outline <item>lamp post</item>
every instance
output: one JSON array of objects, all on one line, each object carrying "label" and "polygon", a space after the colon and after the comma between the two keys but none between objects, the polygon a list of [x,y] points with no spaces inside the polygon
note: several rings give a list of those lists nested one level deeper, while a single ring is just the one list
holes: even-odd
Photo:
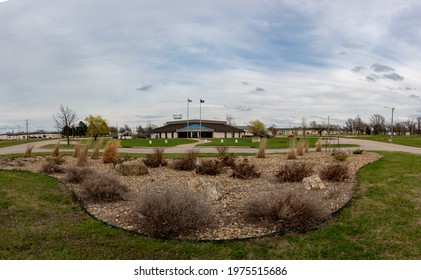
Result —
[{"label": "lamp post", "polygon": [[391,132],[390,141],[392,144],[393,140],[393,120],[395,107],[390,107],[384,106],[384,108],[392,109],[391,110]]}]

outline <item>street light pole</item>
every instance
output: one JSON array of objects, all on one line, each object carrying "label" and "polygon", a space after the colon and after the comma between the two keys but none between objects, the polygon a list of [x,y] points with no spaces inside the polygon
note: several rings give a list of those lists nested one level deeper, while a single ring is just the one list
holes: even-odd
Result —
[{"label": "street light pole", "polygon": [[393,140],[393,125],[394,113],[395,107],[390,108],[392,107],[383,106],[386,108],[391,109],[392,112],[391,117],[391,132],[390,141],[392,144]]}]

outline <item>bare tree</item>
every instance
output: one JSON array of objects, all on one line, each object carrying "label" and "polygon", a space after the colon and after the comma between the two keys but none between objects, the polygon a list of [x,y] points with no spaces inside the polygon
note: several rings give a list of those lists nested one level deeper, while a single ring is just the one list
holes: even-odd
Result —
[{"label": "bare tree", "polygon": [[304,139],[306,136],[307,120],[307,118],[306,117],[302,117],[301,126],[302,124],[302,132]]},{"label": "bare tree", "polygon": [[71,129],[74,125],[77,119],[77,117],[76,112],[69,108],[68,107],[64,108],[64,106],[60,104],[59,110],[53,118],[57,128],[67,137],[67,145],[71,144],[70,143],[70,139],[69,138]]},{"label": "bare tree", "polygon": [[322,136],[323,131],[327,130],[326,125],[324,123],[320,124],[315,121],[311,121],[310,123],[310,127],[316,131],[317,131],[320,137]]},{"label": "bare tree", "polygon": [[234,116],[233,118],[231,114],[227,114],[226,116],[226,120],[228,124],[228,125],[232,126],[236,126],[236,124],[234,120]]},{"label": "bare tree", "polygon": [[417,134],[421,134],[421,117],[417,117]]},{"label": "bare tree", "polygon": [[382,115],[376,114],[375,114],[370,117],[370,125],[373,129],[373,134],[376,135],[381,134],[379,133],[384,133],[385,129],[385,119]]}]

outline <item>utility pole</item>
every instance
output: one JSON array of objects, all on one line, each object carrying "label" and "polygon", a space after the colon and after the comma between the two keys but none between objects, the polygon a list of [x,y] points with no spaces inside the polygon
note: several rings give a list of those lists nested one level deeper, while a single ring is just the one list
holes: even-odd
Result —
[{"label": "utility pole", "polygon": [[391,115],[391,132],[390,141],[392,144],[393,140],[393,123],[394,113],[395,107],[391,107],[393,108],[385,106],[383,107],[386,108],[391,109],[392,114]]},{"label": "utility pole", "polygon": [[28,129],[29,123],[28,119],[25,120],[26,126],[26,139],[28,143],[29,141],[29,130]]}]

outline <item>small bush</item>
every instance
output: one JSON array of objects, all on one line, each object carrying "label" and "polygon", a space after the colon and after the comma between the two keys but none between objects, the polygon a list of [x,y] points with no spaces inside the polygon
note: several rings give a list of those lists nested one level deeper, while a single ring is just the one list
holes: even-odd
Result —
[{"label": "small bush", "polygon": [[106,163],[111,163],[115,164],[119,163],[119,159],[118,148],[120,148],[121,147],[120,140],[111,140],[107,142],[107,144],[104,149],[103,156],[103,162]]},{"label": "small bush", "polygon": [[26,158],[33,156],[32,155],[33,148],[35,147],[35,144],[28,144],[26,147],[25,153],[24,156]]},{"label": "small bush", "polygon": [[212,226],[214,222],[214,216],[212,215],[210,207],[199,199],[198,196],[191,192],[183,192],[168,190],[164,192],[150,192],[142,196],[131,215],[134,223],[137,224],[140,231],[151,236],[160,238],[169,237],[176,237]]},{"label": "small bush", "polygon": [[213,175],[213,176],[221,174],[223,170],[223,165],[218,160],[206,159],[201,161],[196,170],[196,173],[200,174],[209,175]]},{"label": "small bush", "polygon": [[169,163],[164,159],[164,149],[162,148],[155,148],[152,154],[147,154],[146,157],[143,161],[146,166],[154,168],[164,166],[165,166]]},{"label": "small bush", "polygon": [[307,164],[303,163],[294,163],[292,164],[288,164],[284,166],[280,169],[276,175],[278,181],[283,182],[300,182],[305,178],[311,176],[311,175],[313,171],[313,167]]},{"label": "small bush", "polygon": [[177,170],[181,170],[186,171],[194,170],[197,166],[197,160],[198,152],[195,150],[189,150],[186,156],[180,159],[178,159],[174,160],[173,164],[173,168]]},{"label": "small bush", "polygon": [[64,171],[64,170],[59,164],[60,161],[56,161],[56,159],[54,158],[48,158],[46,162],[42,165],[41,170],[42,173],[50,174],[55,173],[63,173]]},{"label": "small bush", "polygon": [[262,174],[256,170],[256,167],[248,162],[248,159],[244,158],[242,163],[233,165],[232,168],[233,172],[231,176],[231,177],[235,178],[244,179],[259,178]]},{"label": "small bush", "polygon": [[83,189],[82,193],[84,199],[95,201],[103,201],[108,202],[120,200],[123,200],[123,196],[128,190],[127,186],[121,183],[119,179],[115,175],[106,173],[101,173],[95,172],[86,175],[82,182]]},{"label": "small bush", "polygon": [[332,155],[336,160],[344,162],[342,161],[345,161],[349,156],[349,155],[346,151],[340,150],[334,150],[334,153],[333,151]]},{"label": "small bush", "polygon": [[72,183],[79,184],[83,182],[88,176],[99,176],[94,174],[98,173],[92,169],[73,166],[71,167],[66,168],[65,173],[66,174],[65,179],[68,183]]},{"label": "small bush", "polygon": [[354,154],[362,154],[364,151],[364,149],[356,149],[358,150],[354,150],[353,153]]},{"label": "small bush", "polygon": [[325,180],[341,182],[349,178],[349,169],[347,165],[339,163],[335,163],[337,164],[332,164],[324,167],[321,171],[320,173],[320,177]]},{"label": "small bush", "polygon": [[58,140],[55,146],[54,147],[54,148],[51,155],[53,157],[58,157],[59,155],[60,144],[60,140]]},{"label": "small bush", "polygon": [[261,141],[259,145],[259,149],[257,154],[257,158],[266,158],[266,153],[265,153],[267,145],[267,138],[265,137],[261,139]]},{"label": "small bush", "polygon": [[229,155],[226,155],[222,157],[220,157],[220,161],[222,165],[227,167],[231,167],[235,165],[236,158],[237,157],[233,154]]},{"label": "small bush", "polygon": [[100,148],[101,148],[104,141],[104,138],[101,137],[96,144],[93,150],[91,155],[91,159],[98,159],[99,155]]},{"label": "small bush", "polygon": [[297,192],[272,193],[264,196],[257,196],[246,203],[244,208],[246,221],[268,227],[272,228],[275,227],[277,231],[286,230],[292,230],[300,232],[304,232],[314,228],[323,221],[323,213],[321,208],[309,198]]}]

